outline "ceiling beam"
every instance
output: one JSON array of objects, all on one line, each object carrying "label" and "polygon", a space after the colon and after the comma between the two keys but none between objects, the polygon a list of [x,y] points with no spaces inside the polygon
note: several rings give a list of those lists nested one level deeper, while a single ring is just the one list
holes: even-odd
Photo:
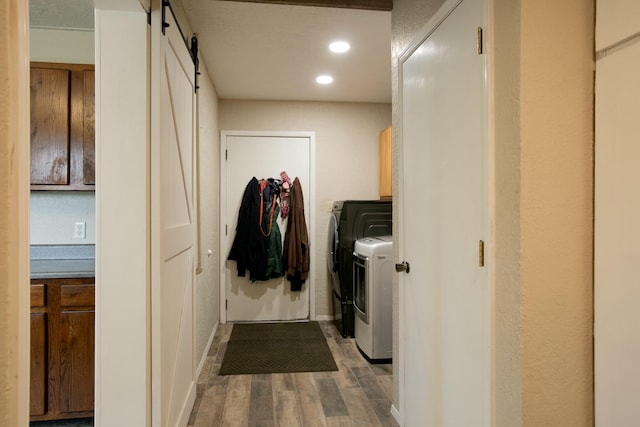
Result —
[{"label": "ceiling beam", "polygon": [[393,6],[393,0],[224,0],[227,1],[234,1],[247,2],[292,5],[326,7],[341,8],[386,11],[391,11]]}]

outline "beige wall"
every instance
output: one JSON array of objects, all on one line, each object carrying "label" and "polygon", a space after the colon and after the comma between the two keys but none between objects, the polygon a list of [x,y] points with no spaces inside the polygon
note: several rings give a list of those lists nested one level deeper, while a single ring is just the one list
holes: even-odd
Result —
[{"label": "beige wall", "polygon": [[333,201],[347,199],[378,199],[378,133],[391,123],[390,104],[305,102],[242,101],[220,100],[220,130],[298,131],[314,131],[316,135],[316,234],[310,237],[316,262],[316,315],[321,319],[332,315],[331,285],[326,266],[326,253],[328,223]]},{"label": "beige wall", "polygon": [[593,303],[592,221],[593,169],[593,78],[594,0],[569,0],[562,2],[534,0],[522,0],[521,16],[520,120],[521,124],[521,266],[522,362],[523,424],[528,426],[555,425],[587,426],[593,423],[592,307]]},{"label": "beige wall", "polygon": [[[494,424],[500,426],[531,425],[589,425],[593,424],[592,369],[592,233],[593,0],[573,0],[561,3],[535,0],[489,0],[489,54],[490,66],[492,195],[493,271]],[[422,0],[395,0],[392,15],[392,52],[396,58],[442,2]],[[399,124],[397,71],[393,63],[393,121]],[[398,395],[396,374],[394,382],[394,404]]]},{"label": "beige wall", "polygon": [[29,145],[24,143],[28,138],[29,121],[28,98],[28,35],[26,30],[28,23],[27,3],[19,0],[7,0],[0,5],[0,20],[3,24],[0,29],[0,114],[0,426],[27,426],[28,418],[29,394],[28,380],[29,361],[29,273],[28,253],[29,236],[28,227],[29,193]]},{"label": "beige wall", "polygon": [[213,85],[204,66],[204,62],[201,57],[201,75],[198,83],[200,87],[198,94],[198,117],[199,183],[199,217],[200,227],[199,240],[202,270],[196,277],[195,301],[196,317],[196,341],[195,354],[197,362],[205,357],[219,318],[219,244],[220,240],[219,227],[219,176],[218,171],[220,144],[218,121],[218,99]]},{"label": "beige wall", "polygon": [[94,31],[90,30],[80,30],[57,28],[30,28],[30,49],[31,61],[44,62],[77,63],[76,64],[95,64]]}]

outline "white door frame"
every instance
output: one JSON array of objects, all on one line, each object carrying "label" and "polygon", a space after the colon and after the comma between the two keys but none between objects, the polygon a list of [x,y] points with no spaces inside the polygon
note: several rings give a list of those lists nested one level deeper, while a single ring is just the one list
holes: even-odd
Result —
[{"label": "white door frame", "polygon": [[227,136],[246,137],[294,137],[309,138],[310,142],[309,176],[310,180],[309,184],[310,194],[305,196],[309,201],[309,211],[305,213],[311,250],[310,263],[310,269],[308,281],[309,289],[309,320],[316,320],[315,299],[315,249],[314,245],[315,231],[316,194],[315,187],[315,132],[305,131],[239,131],[226,130],[221,131],[220,148],[220,260],[220,323],[226,323],[226,262],[228,254],[223,243],[234,230],[228,230],[226,235],[225,230],[229,221],[223,213],[227,211],[227,196],[226,192],[227,182],[226,178],[227,170],[225,155],[227,148]]},{"label": "white door frame", "polygon": [[[8,24],[0,31],[7,42],[4,50],[6,59],[2,68],[4,93],[14,96],[4,96],[0,103],[0,116],[6,125],[0,134],[0,157],[5,165],[11,162],[12,168],[3,167],[0,173],[0,182],[5,193],[0,210],[1,224],[0,248],[5,254],[2,265],[4,274],[0,281],[0,308],[3,312],[3,321],[0,327],[0,340],[2,344],[2,354],[0,386],[3,390],[0,405],[3,412],[2,420],[8,424],[27,425],[29,417],[30,386],[29,382],[30,362],[30,310],[29,259],[29,197],[30,145],[26,144],[30,136],[29,83],[29,18],[27,2],[11,0],[0,5],[0,12]],[[7,346],[12,348],[12,353],[6,350]]]},{"label": "white door frame", "polygon": [[[486,107],[482,113],[484,122],[487,126],[484,136],[487,152],[485,171],[485,209],[487,227],[486,231],[489,241],[485,248],[486,266],[489,270],[487,274],[487,285],[486,302],[488,306],[485,311],[486,317],[483,321],[488,327],[487,336],[487,343],[492,345],[493,335],[492,327],[493,299],[493,276],[492,272],[494,263],[492,252],[493,230],[491,226],[493,215],[491,186],[492,175],[490,171],[493,164],[491,156],[491,142],[489,136],[489,90],[488,79],[484,86],[484,97],[487,102]],[[403,152],[402,126],[403,86],[403,65],[420,46],[456,8],[464,0],[447,0],[415,35],[411,42],[397,58],[398,82],[398,107],[399,125],[395,127],[394,136],[399,152]],[[406,397],[405,388],[405,377],[407,373],[404,365],[405,357],[404,343],[406,326],[404,317],[405,301],[404,290],[400,284],[398,299],[398,357],[398,407],[392,406],[391,410],[392,414],[400,426],[404,425]],[[491,411],[487,419],[493,419],[494,403],[494,397],[492,387],[494,348],[489,349],[489,374],[485,379],[491,393],[486,396],[485,406]],[[394,195],[394,201],[400,206],[404,206],[404,181],[401,177],[398,181],[398,190]],[[398,263],[405,259],[403,244],[397,244]],[[402,220],[397,220],[397,236],[402,236],[404,232],[404,225]],[[394,166],[403,171],[403,156],[397,156]],[[485,18],[484,34],[488,33],[488,19]],[[483,0],[485,14],[488,14],[487,0]],[[482,48],[487,52],[486,36]]]}]

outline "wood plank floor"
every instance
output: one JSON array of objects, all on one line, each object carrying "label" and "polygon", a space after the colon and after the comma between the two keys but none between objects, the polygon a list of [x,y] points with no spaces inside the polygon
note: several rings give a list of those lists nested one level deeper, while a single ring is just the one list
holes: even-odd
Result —
[{"label": "wood plank floor", "polygon": [[339,370],[332,372],[221,376],[217,375],[232,328],[232,324],[219,325],[197,385],[197,396],[188,426],[279,427],[336,426],[398,427],[390,413],[392,393],[392,364],[369,364],[357,350],[354,339],[343,338],[331,322],[320,322]]}]

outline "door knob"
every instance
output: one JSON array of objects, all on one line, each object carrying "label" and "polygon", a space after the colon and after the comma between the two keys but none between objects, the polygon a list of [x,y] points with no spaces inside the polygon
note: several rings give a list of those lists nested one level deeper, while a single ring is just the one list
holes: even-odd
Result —
[{"label": "door knob", "polygon": [[410,265],[408,262],[402,261],[404,262],[395,264],[395,268],[396,272],[404,272],[408,274],[410,271]]}]

